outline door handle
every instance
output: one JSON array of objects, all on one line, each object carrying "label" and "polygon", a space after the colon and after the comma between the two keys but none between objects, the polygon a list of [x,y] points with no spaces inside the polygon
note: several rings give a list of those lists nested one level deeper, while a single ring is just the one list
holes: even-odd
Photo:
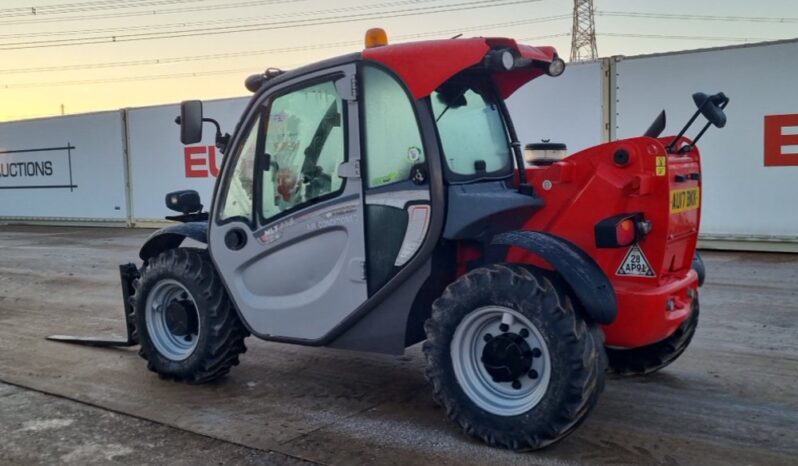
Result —
[{"label": "door handle", "polygon": [[246,245],[247,241],[247,236],[243,230],[239,228],[235,228],[230,230],[225,234],[224,239],[225,244],[228,249],[236,251],[242,249]]}]

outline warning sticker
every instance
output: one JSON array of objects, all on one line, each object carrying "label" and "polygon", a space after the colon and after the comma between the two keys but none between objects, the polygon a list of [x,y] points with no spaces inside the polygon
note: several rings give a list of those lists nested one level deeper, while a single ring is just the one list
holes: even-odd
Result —
[{"label": "warning sticker", "polygon": [[630,248],[615,275],[624,276],[656,277],[655,274],[647,259],[637,244],[635,244]]},{"label": "warning sticker", "polygon": [[667,172],[667,156],[656,156],[656,176],[665,176]]}]

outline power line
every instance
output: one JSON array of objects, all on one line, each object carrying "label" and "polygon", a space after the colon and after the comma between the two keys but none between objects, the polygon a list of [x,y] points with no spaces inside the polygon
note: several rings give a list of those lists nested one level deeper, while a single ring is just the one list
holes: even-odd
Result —
[{"label": "power line", "polygon": [[22,20],[0,21],[0,26],[13,25],[18,25],[22,26],[34,24],[79,21],[83,22],[91,20],[129,18],[134,17],[145,16],[150,17],[158,15],[181,14],[237,8],[244,8],[274,4],[303,2],[307,0],[250,0],[248,1],[200,6],[184,8],[178,8],[116,13],[108,13],[92,15],[86,15],[63,17],[39,18],[32,20]]},{"label": "power line", "polygon": [[[228,74],[251,73],[255,67],[215,70],[196,72],[187,72],[166,74],[148,75],[128,76],[117,78],[106,78],[82,80],[76,80],[45,82],[33,82],[13,84],[8,84],[0,86],[3,89],[12,89],[58,87],[80,85],[87,85],[145,81],[182,78],[216,76]],[[402,36],[396,36],[403,38],[417,38],[425,36],[445,36],[452,31],[434,31],[436,32],[420,33]],[[567,36],[571,33],[558,33],[553,34],[517,39],[520,41],[529,41],[557,37]],[[336,42],[335,47],[349,46],[353,43],[361,44],[361,41]]]},{"label": "power line", "polygon": [[515,5],[536,2],[542,0],[516,0],[512,1],[502,0],[491,1],[487,0],[449,4],[420,8],[415,8],[370,14],[336,16],[319,19],[308,19],[280,22],[218,27],[213,30],[199,29],[191,29],[175,32],[159,32],[119,35],[107,37],[75,39],[67,39],[0,44],[0,50],[11,50],[111,43],[199,36],[206,36],[255,31],[276,30],[297,27],[344,23],[368,20],[404,17],[448,12],[480,9]]},{"label": "power line", "polygon": [[[215,26],[219,24],[218,18],[213,20],[185,22],[153,25],[143,25],[120,27],[114,27],[102,29],[95,28],[91,29],[59,31],[49,31],[34,33],[28,32],[24,33],[0,34],[0,38],[39,37],[101,34],[106,33],[117,33],[127,31],[133,31],[159,29],[177,29],[191,27],[197,27],[209,25]],[[365,10],[370,10],[428,3],[440,2],[442,0],[403,0],[369,5],[357,5],[352,7],[310,11],[302,11],[270,15],[266,18],[262,17],[257,18],[249,17],[228,18],[224,20],[224,24],[229,24],[279,18],[287,18],[299,16],[308,16],[315,17],[320,15],[342,13]],[[271,3],[286,3],[285,0],[273,1]]]},{"label": "power line", "polygon": [[[0,74],[14,74],[55,72],[98,69],[118,68],[138,66],[171,64],[198,61],[214,60],[272,54],[294,52],[350,46],[361,44],[362,40],[349,41],[267,49],[219,53],[190,56],[147,59],[83,64],[22,68],[0,69]],[[570,15],[558,15],[556,16],[524,19],[515,21],[486,24],[429,32],[401,35],[394,37],[399,40],[405,39],[440,36],[446,37],[455,34],[498,28],[505,28],[563,20],[570,18]],[[570,33],[560,33],[543,36],[538,36],[537,39],[566,36]],[[536,38],[525,38],[520,40],[533,40]]]},{"label": "power line", "polygon": [[227,74],[253,72],[253,67],[244,68],[204,71],[154,75],[131,76],[116,78],[63,81],[33,83],[11,84],[2,86],[6,89],[39,88],[46,87],[57,87],[79,85],[118,83],[140,81],[146,81],[166,79],[215,76]]},{"label": "power line", "polygon": [[772,23],[798,23],[798,17],[752,17],[730,16],[706,15],[680,14],[651,13],[639,12],[606,11],[596,11],[596,15],[603,16],[654,19],[677,20],[719,21],[728,22],[749,22]]},{"label": "power line", "polygon": [[688,40],[724,41],[735,41],[742,42],[771,41],[777,39],[742,37],[730,37],[708,36],[682,35],[654,34],[622,33],[599,33],[598,36],[619,37],[641,38],[648,39],[665,39]]},{"label": "power line", "polygon": [[45,15],[55,15],[60,14],[102,10],[113,10],[177,4],[195,3],[209,1],[207,0],[130,0],[124,1],[101,0],[95,1],[64,4],[26,7],[20,7],[0,9],[0,17],[19,17]]}]

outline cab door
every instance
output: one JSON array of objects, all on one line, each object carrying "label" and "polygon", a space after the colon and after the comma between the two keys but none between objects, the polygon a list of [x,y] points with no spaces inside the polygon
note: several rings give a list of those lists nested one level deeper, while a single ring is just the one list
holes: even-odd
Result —
[{"label": "cab door", "polygon": [[420,129],[419,119],[414,108],[412,96],[397,78],[387,70],[375,64],[364,64],[361,68],[362,109],[361,126],[364,133],[363,160],[364,173],[367,264],[370,294],[374,294],[389,283],[417,254],[427,237],[432,217],[428,156],[429,147],[425,147]]},{"label": "cab door", "polygon": [[238,134],[221,179],[212,212],[209,243],[212,258],[232,298],[250,329],[260,336],[312,341],[321,339],[368,298],[365,263],[364,213],[363,190],[360,175],[360,141],[355,81],[356,66],[351,64],[303,76],[301,85],[294,80],[274,87],[249,112],[246,125]]}]

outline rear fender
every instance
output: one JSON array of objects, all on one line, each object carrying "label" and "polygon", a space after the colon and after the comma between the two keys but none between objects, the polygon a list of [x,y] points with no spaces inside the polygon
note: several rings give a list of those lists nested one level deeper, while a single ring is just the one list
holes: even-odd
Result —
[{"label": "rear fender", "polygon": [[587,315],[594,321],[603,325],[607,325],[613,322],[617,315],[618,305],[613,287],[607,276],[592,258],[577,246],[566,240],[547,233],[536,231],[513,231],[500,234],[493,238],[492,245],[498,245],[523,248],[544,260],[564,279],[580,302]]},{"label": "rear fender", "polygon": [[208,242],[208,222],[190,222],[171,225],[154,232],[146,241],[140,250],[139,257],[146,262],[162,252],[179,247],[186,238],[189,238],[204,244]]}]

